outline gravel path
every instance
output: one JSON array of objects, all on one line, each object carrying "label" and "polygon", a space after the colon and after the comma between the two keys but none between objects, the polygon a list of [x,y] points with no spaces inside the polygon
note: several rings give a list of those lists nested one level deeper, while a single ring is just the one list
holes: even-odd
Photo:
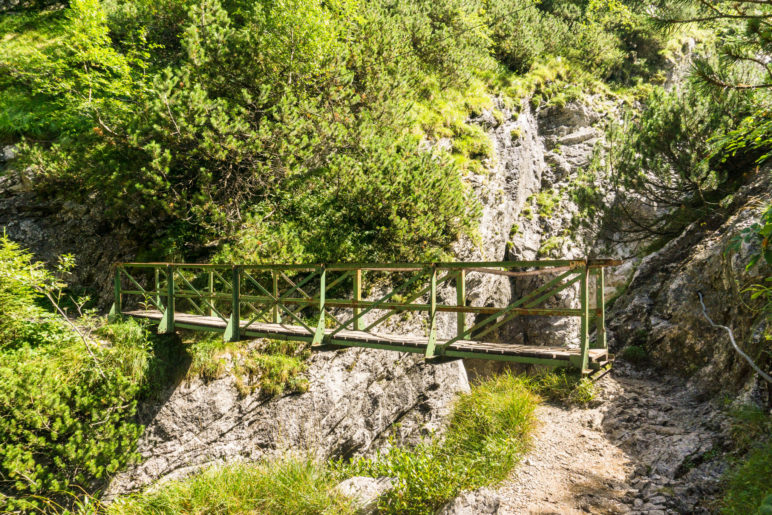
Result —
[{"label": "gravel path", "polygon": [[598,382],[598,401],[588,408],[569,408],[546,404],[536,411],[541,425],[536,429],[532,448],[511,478],[497,489],[501,504],[498,513],[507,514],[642,513],[654,514],[677,513],[710,513],[724,464],[720,452],[727,444],[728,424],[722,412],[713,404],[703,401],[679,380],[640,371],[618,364],[613,372]]}]

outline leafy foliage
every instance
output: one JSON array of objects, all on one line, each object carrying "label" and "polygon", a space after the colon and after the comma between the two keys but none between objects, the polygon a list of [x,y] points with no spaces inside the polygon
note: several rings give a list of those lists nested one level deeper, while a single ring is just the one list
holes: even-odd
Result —
[{"label": "leafy foliage", "polygon": [[624,126],[617,126],[613,131],[610,158],[614,172],[613,178],[620,190],[614,210],[615,218],[625,222],[620,228],[629,240],[646,236],[671,237],[678,234],[689,223],[720,207],[719,202],[734,190],[757,156],[756,152],[738,153],[731,161],[722,159],[718,153],[715,139],[734,129],[751,108],[748,99],[739,95],[718,99],[704,95],[694,88],[687,88],[681,91],[666,92],[656,89],[647,101],[646,107],[637,118],[627,120]]},{"label": "leafy foliage", "polygon": [[772,421],[768,415],[757,408],[746,406],[732,411],[733,419],[732,434],[736,450],[742,454],[742,458],[737,460],[724,476],[725,490],[720,512],[729,515],[752,513],[766,513],[759,507],[772,492],[772,441],[769,437],[772,430]]},{"label": "leafy foliage", "polygon": [[33,261],[31,256],[4,236],[0,241],[0,294],[2,314],[0,325],[0,431],[4,438],[0,447],[0,511],[56,510],[69,503],[73,496],[92,489],[134,457],[134,443],[142,428],[131,420],[150,365],[150,346],[148,331],[134,322],[109,327],[105,332],[111,343],[100,347],[82,340],[58,317],[45,311],[36,303],[44,292],[60,287],[61,283],[40,264]]},{"label": "leafy foliage", "polygon": [[158,245],[173,254],[213,244],[236,243],[222,250],[227,258],[239,253],[253,261],[284,259],[289,261],[393,258],[436,259],[460,233],[471,231],[477,211],[452,161],[419,151],[406,103],[416,100],[424,82],[463,86],[469,79],[469,71],[488,64],[487,42],[473,3],[462,0],[356,4],[348,2],[235,5],[213,1],[197,3],[167,2],[168,13],[158,19],[156,5],[144,2],[128,5],[92,0],[75,0],[67,11],[61,45],[43,48],[34,58],[18,54],[6,64],[14,87],[38,90],[57,102],[76,137],[61,137],[51,146],[29,142],[21,148],[25,163],[37,170],[36,185],[42,194],[60,195],[64,184],[79,201],[97,194],[113,219],[127,217],[167,228]]},{"label": "leafy foliage", "polygon": [[639,12],[634,2],[583,0],[553,0],[541,2],[530,0],[498,0],[487,2],[486,13],[494,46],[494,53],[500,62],[517,72],[527,72],[544,54],[566,58],[603,79],[614,78],[628,81],[635,74],[647,76],[651,73],[646,67],[657,62],[657,53],[662,47],[662,39],[643,12]]},{"label": "leafy foliage", "polygon": [[772,71],[767,63],[761,56],[769,55],[772,50],[772,8],[768,3],[749,0],[705,2],[692,0],[664,1],[660,0],[651,5],[655,20],[661,25],[669,27],[697,23],[711,26],[719,32],[719,44],[716,55],[700,56],[694,62],[695,77],[701,84],[720,89],[732,88],[737,90],[760,89],[772,86]]}]

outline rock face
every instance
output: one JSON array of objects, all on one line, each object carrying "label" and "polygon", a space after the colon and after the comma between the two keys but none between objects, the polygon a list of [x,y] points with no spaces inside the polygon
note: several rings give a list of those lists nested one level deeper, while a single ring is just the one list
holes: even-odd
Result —
[{"label": "rock face", "polygon": [[[733,350],[726,334],[710,326],[704,316],[699,302],[698,291],[703,294],[709,316],[717,323],[733,328],[738,344],[752,356],[763,359],[764,334],[769,322],[761,312],[750,309],[748,294],[741,291],[751,284],[761,282],[771,272],[761,265],[745,271],[750,255],[759,249],[753,244],[743,244],[736,253],[727,251],[731,239],[758,220],[764,206],[772,197],[769,171],[761,171],[755,181],[740,190],[734,200],[734,214],[727,219],[717,217],[703,224],[694,224],[660,250],[644,258],[638,266],[627,290],[615,303],[609,315],[610,344],[613,350],[632,345],[644,347],[654,363],[691,377],[692,383],[709,392],[725,391],[736,392],[747,386],[749,395],[760,397],[767,386],[761,384],[745,385],[752,372],[746,362]],[[772,363],[758,362],[768,370]]]},{"label": "rock face", "polygon": [[287,395],[267,400],[258,394],[241,397],[230,375],[206,384],[197,379],[177,386],[161,405],[144,407],[140,417],[147,427],[137,446],[144,461],[115,477],[106,491],[107,498],[138,489],[160,478],[178,478],[202,466],[238,458],[254,460],[290,449],[310,452],[320,458],[353,456],[369,453],[384,443],[393,429],[398,442],[414,442],[435,432],[441,432],[455,394],[469,390],[464,364],[459,361],[433,365],[416,356],[370,349],[348,349],[312,354],[307,373],[310,386],[307,393]]},{"label": "rock face", "polygon": [[[535,111],[526,100],[517,111],[509,110],[496,99],[493,106],[503,114],[497,119],[489,111],[470,121],[480,125],[486,130],[493,144],[495,157],[491,159],[484,174],[471,174],[469,180],[482,207],[480,234],[481,244],[476,246],[469,241],[460,241],[455,251],[460,261],[499,260],[529,260],[546,258],[545,247],[559,243],[553,252],[561,258],[581,258],[598,253],[593,251],[599,227],[577,230],[569,236],[567,232],[580,208],[568,196],[568,187],[589,164],[595,148],[602,140],[602,116],[588,104],[575,101],[562,106],[549,106]],[[514,343],[561,345],[578,342],[578,321],[567,319],[558,321],[539,317],[523,317],[503,326],[488,338]],[[496,275],[469,274],[467,287],[468,303],[474,306],[502,306],[548,281],[544,277],[514,280]],[[556,305],[574,301],[578,294],[578,288],[566,290],[551,302]],[[555,209],[539,211],[535,197],[547,192]],[[454,325],[448,316],[439,326],[441,336],[453,336]],[[443,300],[454,302],[454,291],[444,291]],[[470,316],[466,323],[475,323]]]},{"label": "rock face", "polygon": [[[112,299],[110,287],[113,265],[117,262],[130,260],[136,253],[137,247],[130,237],[129,225],[117,227],[107,223],[101,223],[101,208],[66,202],[42,200],[27,190],[24,175],[14,173],[4,176],[0,175],[0,229],[5,229],[9,237],[34,253],[36,259],[55,265],[59,255],[67,253],[74,254],[77,265],[69,282],[77,287],[85,287],[102,306],[108,306]],[[14,152],[7,148],[1,152],[9,159],[14,156]]]}]

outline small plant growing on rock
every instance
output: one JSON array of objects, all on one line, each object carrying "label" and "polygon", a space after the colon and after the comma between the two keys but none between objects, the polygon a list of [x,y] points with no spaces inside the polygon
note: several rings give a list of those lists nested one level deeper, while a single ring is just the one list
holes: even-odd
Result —
[{"label": "small plant growing on rock", "polygon": [[621,356],[624,360],[636,365],[642,364],[648,361],[648,355],[646,351],[641,347],[636,345],[631,345],[624,348],[621,354]]}]

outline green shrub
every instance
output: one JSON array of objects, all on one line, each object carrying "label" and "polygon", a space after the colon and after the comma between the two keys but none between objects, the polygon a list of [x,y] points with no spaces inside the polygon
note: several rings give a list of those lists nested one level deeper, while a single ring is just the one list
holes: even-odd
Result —
[{"label": "green shrub", "polygon": [[754,405],[743,405],[732,408],[729,413],[732,421],[730,432],[734,454],[736,455],[731,466],[724,475],[724,493],[721,505],[721,513],[734,515],[755,513],[757,508],[763,513],[759,507],[762,502],[772,491],[772,418],[763,410]]},{"label": "green shrub", "polygon": [[635,345],[629,345],[622,350],[621,356],[624,360],[629,362],[633,364],[642,364],[648,361],[649,359],[648,353],[642,347]]},{"label": "green shrub", "polygon": [[757,155],[756,151],[738,152],[730,159],[724,159],[716,140],[738,125],[751,107],[747,98],[735,94],[720,100],[703,94],[698,88],[688,87],[668,92],[658,88],[653,91],[639,116],[612,127],[608,135],[613,143],[608,161],[614,165],[613,180],[631,194],[619,198],[608,218],[621,226],[631,239],[644,235],[669,238],[678,234],[689,224],[720,208],[717,204],[736,189],[742,176],[752,166]]},{"label": "green shrub", "polygon": [[64,285],[17,245],[4,236],[0,241],[0,312],[0,433],[3,437],[0,450],[0,511],[56,511],[75,501],[78,497],[99,487],[107,477],[135,458],[134,445],[142,429],[133,419],[138,398],[148,384],[149,371],[154,367],[151,357],[153,346],[145,326],[131,321],[107,326],[98,332],[108,341],[103,344],[79,335],[57,315],[45,311],[38,303],[42,294],[47,292],[55,300]]},{"label": "green shrub", "polygon": [[308,458],[289,457],[278,461],[268,461],[256,464],[237,463],[209,468],[184,480],[169,482],[149,493],[120,498],[106,509],[108,514],[115,515],[142,513],[160,515],[215,513],[258,513],[282,515],[327,514],[349,514],[353,512],[348,500],[333,493],[335,478],[327,468]]}]

